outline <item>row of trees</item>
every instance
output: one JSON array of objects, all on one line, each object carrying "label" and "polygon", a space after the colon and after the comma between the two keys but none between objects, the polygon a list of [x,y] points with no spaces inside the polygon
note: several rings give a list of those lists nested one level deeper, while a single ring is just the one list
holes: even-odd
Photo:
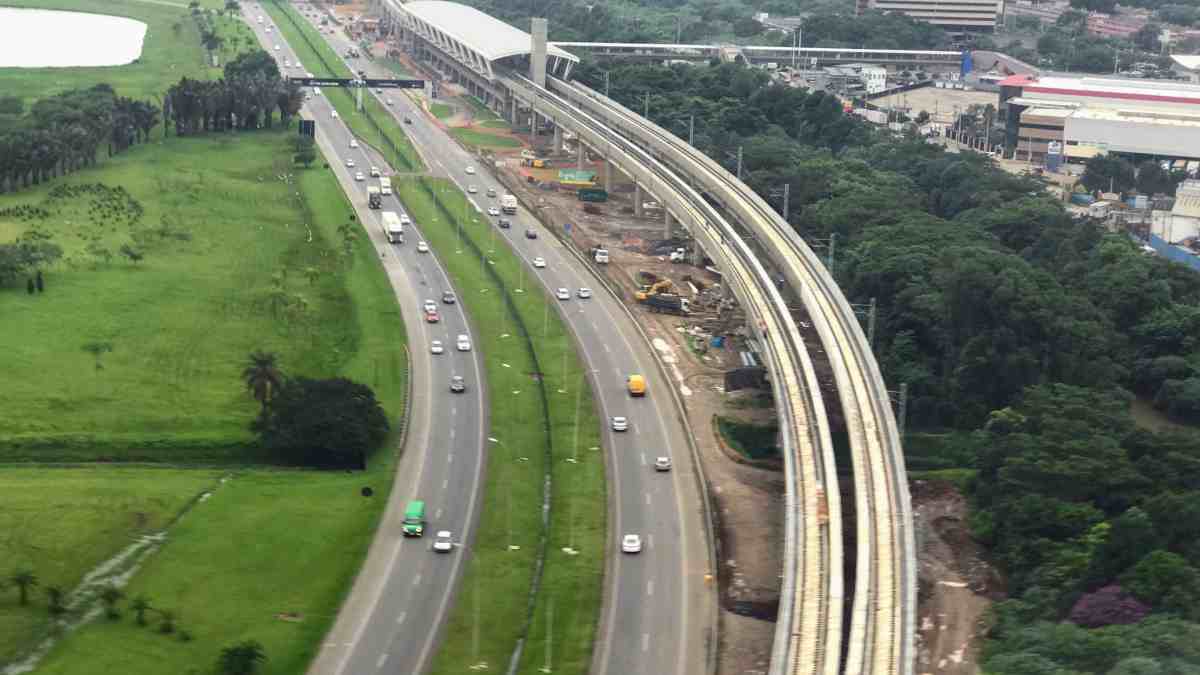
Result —
[{"label": "row of trees", "polygon": [[[971,485],[973,529],[1008,574],[1014,599],[1000,607],[985,670],[998,673],[1180,672],[1167,643],[1154,642],[1169,627],[1195,637],[1200,553],[1191,513],[1200,514],[1200,447],[1196,434],[1164,436],[1136,428],[1129,414],[1133,394],[1155,400],[1182,421],[1200,422],[1200,276],[1184,267],[1142,253],[1133,242],[1089,220],[1072,218],[1036,178],[1007,173],[976,152],[952,154],[915,136],[893,138],[850,118],[823,96],[770,86],[756,72],[730,65],[708,68],[623,67],[609,71],[611,95],[637,111],[647,105],[653,120],[683,136],[689,116],[695,115],[695,145],[732,171],[741,147],[744,180],[769,202],[781,208],[783,187],[789,186],[788,221],[816,248],[836,234],[835,276],[853,303],[878,302],[874,349],[888,383],[909,385],[909,429],[956,430],[945,452],[979,474]],[[1130,638],[1120,649],[1091,651],[1097,636]],[[586,65],[578,71],[587,84],[603,88],[604,74]],[[1095,628],[1106,624],[1141,621],[1135,625]]]},{"label": "row of trees", "polygon": [[1119,156],[1108,154],[1101,154],[1087,160],[1081,182],[1090,191],[1116,192],[1121,193],[1132,191],[1145,195],[1164,194],[1173,196],[1179,184],[1188,177],[1186,172],[1181,170],[1170,171],[1163,169],[1159,162],[1152,160],[1146,160],[1136,164]]},{"label": "row of trees", "polygon": [[12,96],[0,102],[0,192],[10,191],[39,183],[93,164],[100,149],[107,146],[109,157],[147,139],[159,119],[160,111],[154,104],[118,96],[108,84],[100,84],[89,88],[68,91],[39,100],[25,113],[21,100]]},{"label": "row of trees", "polygon": [[287,126],[298,113],[303,103],[303,93],[299,85],[285,83],[273,58],[266,51],[259,50],[243,54],[225,65],[223,78],[211,81],[183,78],[169,89],[166,96],[166,113],[178,136],[214,131],[273,127],[274,112],[278,110],[280,122]]}]

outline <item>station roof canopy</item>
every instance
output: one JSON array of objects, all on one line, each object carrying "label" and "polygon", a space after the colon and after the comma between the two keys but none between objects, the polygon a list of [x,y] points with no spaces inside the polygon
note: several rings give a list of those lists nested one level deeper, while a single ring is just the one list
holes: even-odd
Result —
[{"label": "station roof canopy", "polygon": [[[494,62],[507,57],[531,54],[532,44],[530,34],[469,6],[441,0],[414,0],[397,6],[403,11],[472,51],[489,62]],[[579,58],[560,48],[548,43],[546,54],[578,63]]]}]

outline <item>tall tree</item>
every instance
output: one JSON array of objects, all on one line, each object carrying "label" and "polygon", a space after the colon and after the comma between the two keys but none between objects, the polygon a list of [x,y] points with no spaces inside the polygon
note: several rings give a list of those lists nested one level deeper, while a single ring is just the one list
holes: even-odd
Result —
[{"label": "tall tree", "polygon": [[28,595],[30,590],[38,585],[38,578],[32,570],[26,569],[19,569],[10,575],[9,579],[9,583],[18,589],[19,603],[22,607],[28,604]]},{"label": "tall tree", "polygon": [[249,355],[247,363],[242,372],[242,377],[248,390],[255,399],[259,401],[264,411],[276,393],[284,386],[284,376],[278,365],[277,355],[272,352],[256,351]]}]

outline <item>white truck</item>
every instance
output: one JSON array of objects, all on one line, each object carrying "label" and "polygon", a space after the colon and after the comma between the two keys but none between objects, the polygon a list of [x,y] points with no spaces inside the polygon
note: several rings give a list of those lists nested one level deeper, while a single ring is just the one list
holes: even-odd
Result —
[{"label": "white truck", "polygon": [[594,248],[593,255],[594,261],[598,264],[608,264],[610,261],[608,249],[601,247]]},{"label": "white truck", "polygon": [[[404,226],[402,219],[397,213],[390,211],[381,212],[380,225],[389,243],[403,243]],[[403,217],[407,220],[407,215]]]},{"label": "white truck", "polygon": [[508,215],[516,214],[518,202],[516,197],[511,194],[504,194],[500,200],[500,205],[502,213]]},{"label": "white truck", "polygon": [[380,189],[382,195],[387,196],[392,194],[392,186],[389,178],[385,177],[380,179]]}]

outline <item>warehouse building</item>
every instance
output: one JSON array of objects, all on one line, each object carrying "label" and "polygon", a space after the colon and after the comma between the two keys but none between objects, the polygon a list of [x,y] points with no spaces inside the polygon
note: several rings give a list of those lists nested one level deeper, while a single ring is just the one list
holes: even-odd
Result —
[{"label": "warehouse building", "polygon": [[1120,79],[1116,78],[1016,75],[1000,81],[1000,110],[1006,125],[1006,156],[1042,163],[1052,143],[1060,143],[1064,160],[1080,162],[1098,154],[1113,152],[1139,159],[1151,158],[1175,163],[1175,168],[1186,168],[1200,159],[1200,86],[1176,82]]}]

